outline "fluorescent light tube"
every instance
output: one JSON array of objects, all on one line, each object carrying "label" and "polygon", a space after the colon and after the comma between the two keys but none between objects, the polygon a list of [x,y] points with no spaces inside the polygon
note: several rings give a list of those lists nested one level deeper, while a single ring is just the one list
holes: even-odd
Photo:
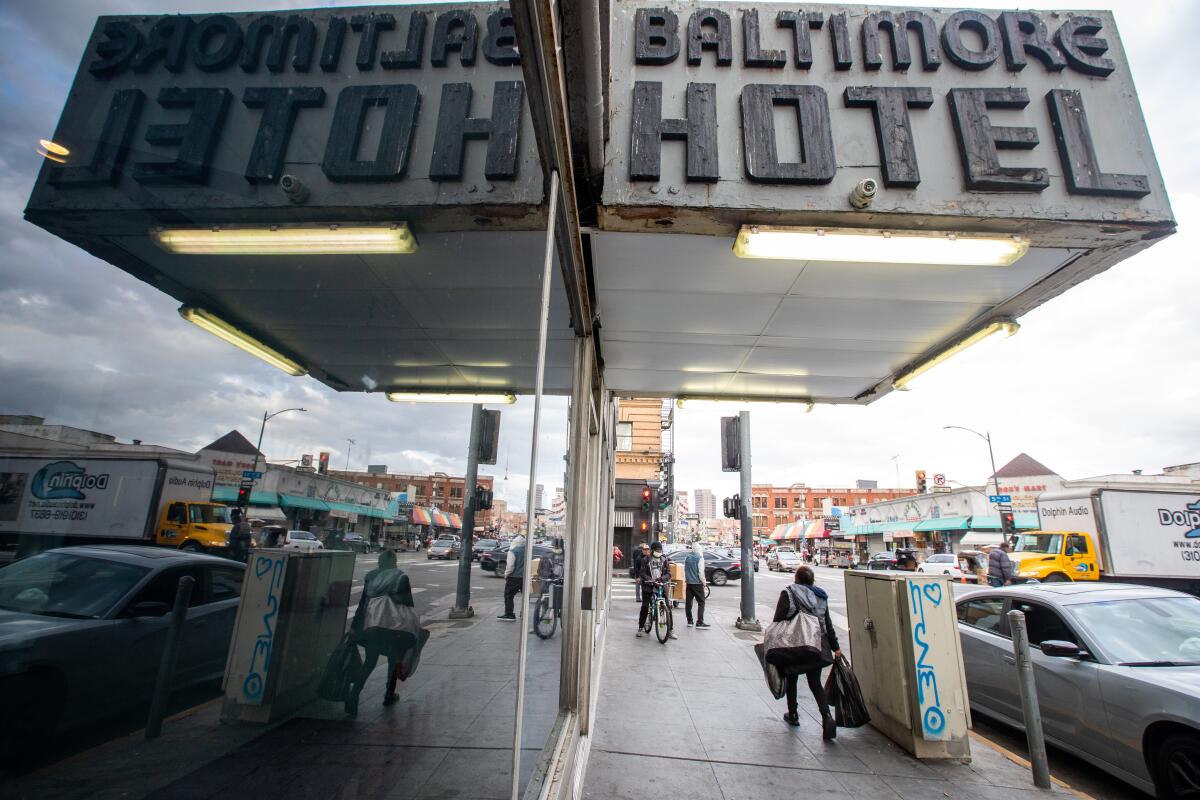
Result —
[{"label": "fluorescent light tube", "polygon": [[802,399],[775,399],[763,397],[759,398],[741,398],[724,396],[684,395],[677,398],[676,403],[677,408],[682,409],[691,407],[695,402],[727,407],[743,407],[755,405],[791,406],[803,413],[811,412],[814,406],[812,400]]},{"label": "fluorescent light tube", "polygon": [[903,391],[907,389],[909,383],[915,378],[958,353],[994,334],[1003,332],[1008,336],[1014,335],[1019,329],[1019,324],[1011,319],[995,320],[979,329],[926,361],[899,375],[893,381],[893,388]]},{"label": "fluorescent light tube", "polygon": [[157,245],[169,253],[187,255],[292,255],[315,254],[406,254],[416,252],[417,241],[405,223],[369,226],[346,226],[336,225],[289,227],[277,226],[270,227],[164,228],[152,230],[150,235]]},{"label": "fluorescent light tube", "polygon": [[739,231],[733,249],[737,257],[819,261],[976,266],[1009,266],[1023,256],[1029,248],[1029,240],[1023,236],[899,230],[799,228],[743,225]]},{"label": "fluorescent light tube", "polygon": [[198,307],[180,306],[179,313],[184,319],[265,362],[293,376],[302,376],[307,374],[307,369],[245,333],[208,311]]},{"label": "fluorescent light tube", "polygon": [[397,402],[450,403],[511,404],[516,403],[516,395],[510,392],[498,393],[458,393],[407,391],[389,391],[386,396],[390,401]]}]

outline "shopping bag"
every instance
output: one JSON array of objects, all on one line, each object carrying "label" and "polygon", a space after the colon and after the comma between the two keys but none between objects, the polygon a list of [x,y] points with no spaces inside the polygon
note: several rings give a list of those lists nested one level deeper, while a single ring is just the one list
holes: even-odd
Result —
[{"label": "shopping bag", "polygon": [[336,702],[344,701],[353,682],[362,670],[362,662],[353,632],[347,632],[331,654],[327,662],[325,670],[317,688],[317,693],[320,698]]},{"label": "shopping bag", "polygon": [[844,656],[839,656],[835,660],[825,686],[828,704],[834,709],[834,718],[838,727],[851,728],[861,727],[870,721],[870,716],[857,679]]},{"label": "shopping bag", "polygon": [[400,658],[396,667],[396,673],[399,680],[403,682],[414,674],[418,666],[422,649],[430,634],[427,629],[421,628],[417,637],[417,643],[406,651]]},{"label": "shopping bag", "polygon": [[766,643],[759,643],[753,647],[760,662],[770,691],[775,699],[781,699],[785,693],[785,680],[778,668],[766,660]]}]

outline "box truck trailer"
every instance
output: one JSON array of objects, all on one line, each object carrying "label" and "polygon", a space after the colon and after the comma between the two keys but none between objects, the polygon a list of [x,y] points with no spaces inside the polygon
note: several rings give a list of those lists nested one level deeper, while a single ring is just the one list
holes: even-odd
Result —
[{"label": "box truck trailer", "polygon": [[1012,557],[1017,578],[1035,578],[1041,581],[1082,581],[1113,580],[1176,589],[1200,596],[1200,487],[1195,491],[1156,491],[1127,489],[1083,488],[1045,493],[1037,499],[1040,530],[1019,533]]},{"label": "box truck trailer", "polygon": [[108,543],[142,543],[214,553],[227,551],[231,509],[212,500],[215,475],[211,467],[163,458],[80,457],[70,454],[33,457],[0,457],[0,541],[10,557],[65,545]]}]

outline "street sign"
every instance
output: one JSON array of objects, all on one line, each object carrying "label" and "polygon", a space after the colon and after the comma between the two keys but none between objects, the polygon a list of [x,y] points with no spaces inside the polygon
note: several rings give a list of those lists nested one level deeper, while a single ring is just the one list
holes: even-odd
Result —
[{"label": "street sign", "polygon": [[1009,504],[1000,503],[996,506],[1000,512],[1011,512],[1013,507]]},{"label": "street sign", "polygon": [[933,476],[933,483],[934,487],[942,488],[946,486],[946,475],[939,473],[935,473]]},{"label": "street sign", "polygon": [[245,479],[257,479],[262,477],[263,473],[259,471],[247,470],[242,471],[242,477]]},{"label": "street sign", "polygon": [[989,495],[989,502],[994,503],[1003,503],[1007,504],[1012,502],[1012,495],[1004,494],[1002,495]]}]

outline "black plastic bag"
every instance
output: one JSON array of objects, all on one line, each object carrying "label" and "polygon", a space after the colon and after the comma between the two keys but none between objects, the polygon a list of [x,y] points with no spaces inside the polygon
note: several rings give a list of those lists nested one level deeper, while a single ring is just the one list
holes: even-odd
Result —
[{"label": "black plastic bag", "polygon": [[355,639],[355,635],[352,631],[346,633],[329,658],[323,675],[317,689],[317,695],[322,699],[341,703],[346,699],[350,686],[362,670],[362,661]]},{"label": "black plastic bag", "polygon": [[861,727],[870,721],[870,716],[859,684],[848,662],[843,655],[835,659],[825,686],[828,704],[834,709],[834,718],[838,727],[851,728]]},{"label": "black plastic bag", "polygon": [[779,699],[784,696],[786,689],[786,682],[778,667],[767,661],[765,643],[759,643],[753,647],[763,669],[769,690],[775,699]]}]

